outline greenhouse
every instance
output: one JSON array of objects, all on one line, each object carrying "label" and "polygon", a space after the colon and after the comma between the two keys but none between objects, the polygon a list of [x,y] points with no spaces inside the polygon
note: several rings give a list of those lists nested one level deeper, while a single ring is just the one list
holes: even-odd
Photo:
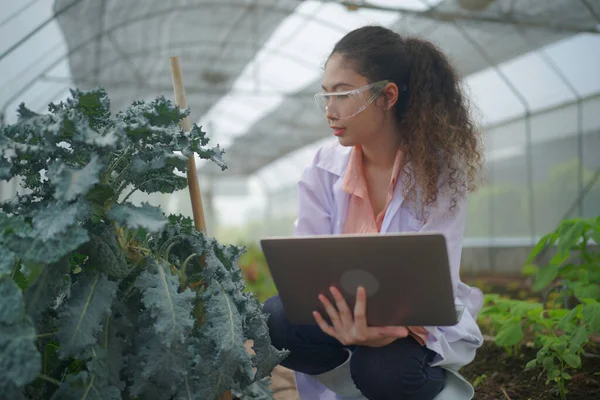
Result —
[{"label": "greenhouse", "polygon": [[[302,388],[302,377],[283,365],[288,354],[274,345],[271,322],[261,308],[278,290],[260,245],[261,239],[294,236],[304,202],[299,184],[322,148],[338,143],[314,97],[322,88],[325,68],[336,43],[354,29],[377,24],[406,37],[419,37],[436,45],[458,72],[476,131],[481,132],[484,161],[479,188],[467,195],[464,234],[460,239],[460,280],[483,293],[485,299],[474,319],[482,339],[474,359],[460,366],[460,374],[474,389],[476,399],[596,399],[600,387],[600,0],[142,0],[1,0],[0,27],[0,290],[5,302],[0,309],[0,370],[10,371],[0,379],[0,399],[247,399],[306,400],[315,398]],[[318,400],[342,400],[330,387]],[[183,98],[189,114],[177,109]],[[183,85],[176,83],[179,66]]]}]

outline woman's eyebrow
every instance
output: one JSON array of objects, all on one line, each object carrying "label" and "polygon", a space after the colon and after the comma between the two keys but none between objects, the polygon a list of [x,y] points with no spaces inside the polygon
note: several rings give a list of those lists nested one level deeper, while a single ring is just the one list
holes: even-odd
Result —
[{"label": "woman's eyebrow", "polygon": [[[345,86],[352,87],[350,88],[355,87],[352,85],[347,83],[341,82],[337,83],[331,88],[331,91],[335,91],[337,88]],[[330,91],[323,85],[322,84],[322,89],[326,91]]]}]

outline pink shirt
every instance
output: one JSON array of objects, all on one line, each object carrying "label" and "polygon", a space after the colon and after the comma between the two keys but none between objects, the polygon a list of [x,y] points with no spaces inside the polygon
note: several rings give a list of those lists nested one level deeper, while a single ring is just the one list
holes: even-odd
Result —
[{"label": "pink shirt", "polygon": [[[363,163],[363,154],[361,146],[356,146],[352,150],[342,186],[343,191],[350,195],[345,223],[343,232],[348,234],[359,233],[380,233],[385,214],[392,199],[397,180],[403,165],[403,154],[401,150],[398,150],[394,163],[385,205],[383,209],[378,215],[374,215],[373,207],[368,192]],[[422,327],[409,327],[409,333],[413,337],[422,345],[424,345],[427,337],[427,331]]]}]

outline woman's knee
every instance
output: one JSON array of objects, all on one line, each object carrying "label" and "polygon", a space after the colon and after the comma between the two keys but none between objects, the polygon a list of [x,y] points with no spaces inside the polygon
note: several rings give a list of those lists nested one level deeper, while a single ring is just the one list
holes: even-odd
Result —
[{"label": "woman's knee", "polygon": [[354,351],[351,361],[351,374],[357,388],[368,398],[374,400],[394,400],[400,398],[404,400],[418,399],[423,400],[432,399],[442,390],[444,382],[444,374],[442,368],[433,368],[428,365],[430,359],[425,348],[420,351],[412,348],[404,343],[397,343],[396,345],[377,348],[367,347],[359,347]]},{"label": "woman's knee", "polygon": [[269,315],[267,322],[272,343],[275,348],[281,349],[285,347],[287,327],[287,321],[284,309],[280,297],[277,294],[266,301],[263,306],[263,312]]}]

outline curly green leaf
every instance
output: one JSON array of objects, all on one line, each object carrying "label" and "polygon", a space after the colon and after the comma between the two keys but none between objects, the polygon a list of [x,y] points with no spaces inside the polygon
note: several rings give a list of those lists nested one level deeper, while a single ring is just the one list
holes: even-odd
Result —
[{"label": "curly green leaf", "polygon": [[194,323],[192,316],[194,294],[189,288],[179,293],[179,281],[177,276],[171,274],[163,265],[159,264],[154,259],[148,259],[149,267],[137,279],[135,285],[142,294],[142,301],[147,311],[153,316],[155,333],[162,340],[165,345],[169,345],[175,342],[183,342],[185,338],[192,328]]},{"label": "curly green leaf", "polygon": [[600,332],[600,305],[597,301],[593,301],[583,306],[582,313],[585,320],[590,327],[593,332]]},{"label": "curly green leaf", "polygon": [[121,225],[133,229],[143,228],[150,232],[158,232],[167,224],[167,220],[160,208],[152,206],[147,203],[143,203],[140,207],[129,204],[116,205],[107,212],[108,217]]},{"label": "curly green leaf", "polygon": [[93,155],[90,161],[83,168],[73,168],[61,162],[56,162],[50,165],[48,175],[52,183],[55,187],[54,197],[59,200],[71,201],[85,194],[95,185],[100,181],[100,173],[105,167],[104,163],[100,161],[99,156]]},{"label": "curly green leaf", "polygon": [[23,299],[21,291],[9,277],[0,278],[0,315],[0,372],[0,393],[7,391],[14,386],[21,387],[34,380],[41,370],[41,357],[35,345],[36,334],[31,319],[25,315]]},{"label": "curly green leaf", "polygon": [[496,344],[500,346],[506,347],[515,345],[520,342],[523,337],[523,330],[520,321],[510,321],[501,327],[496,337]]},{"label": "curly green leaf", "polygon": [[59,329],[57,335],[61,343],[60,354],[63,358],[72,355],[78,356],[89,346],[97,342],[96,335],[101,331],[105,317],[110,314],[111,306],[116,294],[117,284],[108,280],[105,275],[99,272],[81,277],[73,287],[71,297],[59,314],[58,325]]},{"label": "curly green leaf", "polygon": [[48,265],[44,265],[32,284],[28,287],[24,294],[26,302],[26,311],[29,316],[35,320],[45,311],[50,307],[54,306],[55,300],[57,297],[60,289],[65,281],[65,276],[69,271],[69,262],[67,258],[64,258],[59,261]]}]

